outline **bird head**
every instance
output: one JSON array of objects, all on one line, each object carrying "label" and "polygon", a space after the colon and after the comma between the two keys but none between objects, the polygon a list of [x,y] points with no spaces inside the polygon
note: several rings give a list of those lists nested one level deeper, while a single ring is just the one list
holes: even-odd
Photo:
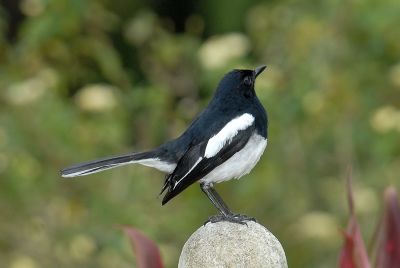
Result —
[{"label": "bird head", "polygon": [[216,97],[223,97],[235,95],[238,96],[243,96],[249,98],[255,96],[255,92],[254,87],[256,78],[265,70],[266,66],[267,65],[263,65],[258,67],[253,70],[241,69],[235,69],[225,75],[220,82],[216,92]]}]

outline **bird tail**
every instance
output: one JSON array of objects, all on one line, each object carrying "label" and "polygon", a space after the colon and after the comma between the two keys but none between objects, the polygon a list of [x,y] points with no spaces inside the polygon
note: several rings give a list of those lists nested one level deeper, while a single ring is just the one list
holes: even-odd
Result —
[{"label": "bird tail", "polygon": [[61,176],[67,178],[92,174],[124,165],[133,163],[137,163],[142,164],[148,166],[154,167],[162,171],[166,171],[162,169],[167,169],[170,164],[157,158],[155,152],[151,151],[152,152],[148,152],[134,153],[125,155],[106,158],[96,160],[82,163],[68,167],[60,171]]}]

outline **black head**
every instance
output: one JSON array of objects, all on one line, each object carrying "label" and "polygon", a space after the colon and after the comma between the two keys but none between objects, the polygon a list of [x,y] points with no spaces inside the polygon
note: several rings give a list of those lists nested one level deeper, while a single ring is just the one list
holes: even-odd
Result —
[{"label": "black head", "polygon": [[216,97],[238,96],[243,96],[246,98],[250,98],[255,96],[255,92],[254,87],[257,76],[265,70],[266,66],[262,65],[263,66],[258,67],[254,70],[247,70],[243,69],[243,70],[236,69],[226,74],[221,81],[217,89],[216,93]]}]

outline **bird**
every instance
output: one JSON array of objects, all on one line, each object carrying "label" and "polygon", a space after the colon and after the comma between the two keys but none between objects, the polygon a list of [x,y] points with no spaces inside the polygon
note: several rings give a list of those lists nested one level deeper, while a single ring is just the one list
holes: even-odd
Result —
[{"label": "bird", "polygon": [[74,165],[61,170],[61,176],[67,178],[87,175],[122,166],[135,163],[154,168],[167,174],[160,195],[165,192],[161,203],[164,205],[198,180],[201,189],[211,201],[219,213],[208,218],[208,222],[216,222],[225,221],[244,224],[248,221],[255,221],[254,218],[232,212],[214,188],[214,184],[233,179],[238,179],[247,174],[254,168],[262,155],[267,145],[268,121],[267,112],[256,95],[255,86],[256,79],[267,67],[263,65],[253,69],[234,69],[223,76],[216,89],[213,97],[204,110],[198,114],[188,127],[180,136],[165,143],[152,150],[104,158]]}]

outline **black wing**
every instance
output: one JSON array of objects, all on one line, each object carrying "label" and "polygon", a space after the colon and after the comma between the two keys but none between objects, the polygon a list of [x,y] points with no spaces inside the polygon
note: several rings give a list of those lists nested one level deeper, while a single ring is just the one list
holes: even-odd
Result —
[{"label": "black wing", "polygon": [[217,154],[209,158],[205,157],[205,151],[207,146],[208,140],[207,140],[189,148],[187,151],[179,161],[173,173],[167,175],[165,184],[163,188],[162,192],[168,188],[167,192],[164,197],[162,203],[163,205],[196,181],[202,178],[212,171],[215,168],[220,165],[244,147],[255,130],[254,124],[247,128],[239,131],[232,139],[231,141],[227,143],[219,150]]}]

